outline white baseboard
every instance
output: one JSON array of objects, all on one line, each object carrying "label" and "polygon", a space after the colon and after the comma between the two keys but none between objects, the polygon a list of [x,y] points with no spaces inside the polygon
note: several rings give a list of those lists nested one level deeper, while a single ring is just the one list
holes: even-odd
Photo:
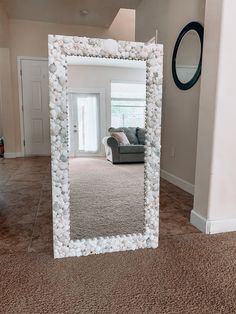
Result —
[{"label": "white baseboard", "polygon": [[24,153],[22,152],[7,153],[5,151],[4,156],[4,158],[13,158],[24,157]]},{"label": "white baseboard", "polygon": [[229,232],[235,232],[236,230],[236,219],[226,219],[224,220],[220,220],[208,221],[207,224],[207,233],[212,234],[222,233]]},{"label": "white baseboard", "polygon": [[236,230],[236,219],[232,219],[214,220],[208,220],[200,215],[194,210],[192,210],[191,213],[191,218],[190,220],[191,224],[204,233],[209,234],[214,234],[230,232],[235,232]]},{"label": "white baseboard", "polygon": [[196,227],[199,230],[204,233],[206,233],[207,220],[202,216],[197,213],[196,211],[192,210],[191,213],[190,221],[192,225]]},{"label": "white baseboard", "polygon": [[187,192],[193,195],[194,195],[194,185],[172,174],[164,170],[161,170],[161,177],[171,183],[177,186]]}]

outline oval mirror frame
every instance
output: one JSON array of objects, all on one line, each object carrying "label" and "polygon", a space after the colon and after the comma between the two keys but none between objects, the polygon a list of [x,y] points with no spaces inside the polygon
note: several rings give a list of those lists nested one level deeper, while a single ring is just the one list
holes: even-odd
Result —
[{"label": "oval mirror frame", "polygon": [[[173,53],[172,62],[172,72],[173,78],[177,87],[182,90],[187,90],[191,88],[195,85],[199,78],[201,74],[202,61],[203,45],[204,33],[204,29],[202,25],[198,22],[191,22],[185,26],[179,35],[176,42]],[[201,53],[199,62],[196,73],[194,75],[190,81],[186,83],[181,82],[177,74],[176,67],[176,61],[178,50],[182,40],[187,33],[192,30],[196,31],[199,37],[201,46]]]}]

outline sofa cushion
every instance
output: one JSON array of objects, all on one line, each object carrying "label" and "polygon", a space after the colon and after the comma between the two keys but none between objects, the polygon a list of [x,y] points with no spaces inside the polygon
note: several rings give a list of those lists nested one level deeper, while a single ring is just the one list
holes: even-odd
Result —
[{"label": "sofa cushion", "polygon": [[130,143],[125,133],[123,131],[121,132],[111,132],[111,136],[115,138],[120,145],[129,145]]},{"label": "sofa cushion", "polygon": [[110,133],[115,132],[121,132],[123,131],[126,135],[131,145],[132,144],[139,144],[138,138],[136,134],[136,127],[128,127],[114,128],[112,127],[108,130]]},{"label": "sofa cushion", "polygon": [[139,143],[139,144],[144,145],[145,145],[145,139],[146,129],[142,128],[137,128],[137,135]]},{"label": "sofa cushion", "polygon": [[119,149],[121,154],[131,154],[140,153],[144,153],[144,145],[127,145],[123,146],[120,146]]}]

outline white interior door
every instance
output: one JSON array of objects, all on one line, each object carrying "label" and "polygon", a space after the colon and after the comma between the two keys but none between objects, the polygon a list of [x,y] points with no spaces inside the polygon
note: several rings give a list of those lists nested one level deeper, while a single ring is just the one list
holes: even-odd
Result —
[{"label": "white interior door", "polygon": [[23,107],[24,131],[24,135],[25,155],[50,155],[50,138],[49,115],[49,95],[48,88],[49,84],[48,75],[48,62],[45,60],[21,60],[22,87]]},{"label": "white interior door", "polygon": [[101,112],[100,95],[96,93],[70,93],[70,115],[69,119],[70,133],[70,155],[75,157],[82,156],[101,155],[102,151],[101,146]]}]

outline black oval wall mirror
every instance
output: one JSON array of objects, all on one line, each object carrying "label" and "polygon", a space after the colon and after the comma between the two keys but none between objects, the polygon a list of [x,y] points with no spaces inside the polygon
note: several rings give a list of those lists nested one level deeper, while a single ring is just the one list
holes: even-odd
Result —
[{"label": "black oval wall mirror", "polygon": [[180,90],[187,90],[194,86],[198,80],[201,74],[203,44],[204,30],[203,26],[197,22],[192,22],[187,25],[184,28],[181,32],[176,42],[173,54],[172,63],[172,72],[175,83]]}]

